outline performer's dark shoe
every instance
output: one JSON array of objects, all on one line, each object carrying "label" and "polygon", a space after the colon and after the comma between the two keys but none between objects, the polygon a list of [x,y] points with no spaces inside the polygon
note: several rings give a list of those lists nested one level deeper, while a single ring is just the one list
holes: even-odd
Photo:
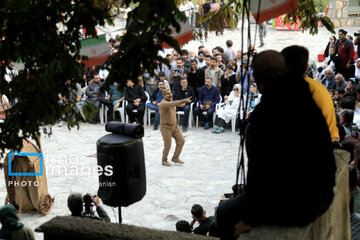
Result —
[{"label": "performer's dark shoe", "polygon": [[162,164],[164,166],[171,166],[169,162],[167,161],[163,161]]},{"label": "performer's dark shoe", "polygon": [[172,162],[180,164],[184,164],[184,161],[183,161],[179,159],[174,160],[173,158]]},{"label": "performer's dark shoe", "polygon": [[264,46],[266,44],[260,43],[262,44],[258,47],[260,48]]}]

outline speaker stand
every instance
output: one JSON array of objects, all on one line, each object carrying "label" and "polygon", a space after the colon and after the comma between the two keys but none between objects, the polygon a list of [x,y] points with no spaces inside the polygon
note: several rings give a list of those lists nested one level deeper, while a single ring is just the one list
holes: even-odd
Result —
[{"label": "speaker stand", "polygon": [[122,222],[122,219],[121,206],[119,206],[118,209],[119,220],[119,224],[123,223]]}]

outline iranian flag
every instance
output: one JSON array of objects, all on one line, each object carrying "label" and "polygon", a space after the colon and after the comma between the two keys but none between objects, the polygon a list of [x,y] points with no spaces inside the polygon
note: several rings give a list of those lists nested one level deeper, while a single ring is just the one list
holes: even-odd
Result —
[{"label": "iranian flag", "polygon": [[105,35],[104,33],[103,35],[99,35],[97,38],[93,38],[85,39],[81,40],[81,47],[80,54],[83,55],[88,56],[88,60],[84,61],[85,67],[96,66],[104,64],[107,59],[110,55],[110,49],[106,40]]},{"label": "iranian flag", "polygon": [[261,23],[268,20],[290,12],[294,10],[297,6],[297,0],[251,0],[250,3],[250,9],[253,14],[254,18],[257,22],[257,23]]}]

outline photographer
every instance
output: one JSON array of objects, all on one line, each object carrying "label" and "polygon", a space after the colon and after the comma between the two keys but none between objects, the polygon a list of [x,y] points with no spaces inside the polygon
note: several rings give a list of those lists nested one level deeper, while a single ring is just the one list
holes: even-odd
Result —
[{"label": "photographer", "polygon": [[[73,193],[69,195],[68,200],[68,207],[72,214],[70,215],[75,216],[86,217],[99,220],[104,220],[110,222],[110,219],[104,208],[100,206],[100,199],[96,195],[92,196],[89,194],[87,194],[83,196],[79,193]],[[94,212],[92,211],[93,203],[96,207],[96,211],[98,215],[98,217],[94,215]],[[84,210],[83,205],[85,208],[85,213]]]},{"label": "photographer", "polygon": [[357,60],[358,59],[360,58],[360,29],[359,31],[354,33],[355,38],[354,41],[354,45],[357,45],[357,54],[358,52],[357,56]]},{"label": "photographer", "polygon": [[181,79],[187,79],[188,73],[188,67],[187,69],[184,65],[185,61],[182,57],[180,57],[176,59],[176,64],[177,64],[176,68],[172,69],[172,72],[170,76],[170,85],[172,85],[172,90],[176,90],[177,88],[181,88],[181,87],[180,83]]},{"label": "photographer", "polygon": [[189,69],[188,76],[188,81],[189,85],[196,91],[196,97],[198,94],[198,90],[197,92],[196,90],[201,88],[204,84],[204,70],[200,68],[199,68],[197,60],[193,59],[192,61],[191,59],[191,68]]}]

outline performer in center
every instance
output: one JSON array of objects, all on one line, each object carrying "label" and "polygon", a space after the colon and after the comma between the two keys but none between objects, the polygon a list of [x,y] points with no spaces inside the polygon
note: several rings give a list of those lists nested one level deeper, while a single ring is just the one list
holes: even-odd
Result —
[{"label": "performer in center", "polygon": [[176,145],[175,151],[171,161],[175,163],[184,164],[184,162],[179,159],[185,140],[179,127],[176,120],[176,107],[184,103],[191,103],[191,97],[181,100],[173,101],[172,96],[171,90],[165,88],[162,92],[164,98],[159,105],[160,123],[160,131],[162,135],[164,143],[164,147],[162,157],[162,165],[167,166],[171,166],[167,159],[171,145],[172,137],[175,139]]}]

